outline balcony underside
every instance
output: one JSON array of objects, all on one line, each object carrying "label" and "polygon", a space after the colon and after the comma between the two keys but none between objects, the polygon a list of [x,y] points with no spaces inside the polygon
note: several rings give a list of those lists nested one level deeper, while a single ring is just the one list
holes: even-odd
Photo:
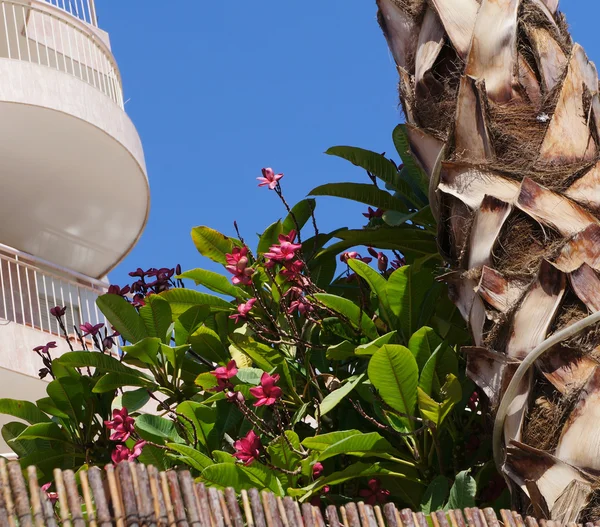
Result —
[{"label": "balcony underside", "polygon": [[97,89],[68,74],[40,65],[5,59],[0,59],[0,218],[0,242],[90,277],[101,278],[122,259],[136,242],[145,224],[149,206],[149,192],[141,144],[135,128],[125,113],[113,102]]}]

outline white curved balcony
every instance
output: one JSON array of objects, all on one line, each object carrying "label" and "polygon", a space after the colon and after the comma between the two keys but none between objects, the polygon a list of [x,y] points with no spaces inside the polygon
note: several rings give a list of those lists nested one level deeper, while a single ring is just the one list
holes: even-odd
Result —
[{"label": "white curved balcony", "polygon": [[[0,0],[0,158],[0,242],[65,268],[96,278],[104,277],[129,251],[138,239],[145,224],[149,207],[149,192],[142,146],[137,131],[123,109],[123,95],[119,71],[109,47],[107,35],[94,26],[93,3],[85,0]],[[83,6],[84,10],[75,12],[75,5]]]}]

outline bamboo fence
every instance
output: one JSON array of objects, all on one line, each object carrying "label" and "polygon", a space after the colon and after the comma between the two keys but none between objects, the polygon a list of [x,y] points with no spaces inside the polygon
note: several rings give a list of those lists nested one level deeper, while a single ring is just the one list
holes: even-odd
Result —
[{"label": "bamboo fence", "polygon": [[[492,508],[440,511],[427,515],[406,509],[400,510],[392,503],[374,507],[363,502],[351,503],[338,507],[331,505],[322,510],[308,503],[300,504],[289,497],[281,498],[269,492],[253,489],[241,492],[240,497],[231,487],[223,491],[195,482],[188,471],[174,471],[160,472],[154,467],[124,462],[114,467],[110,465],[103,470],[95,467],[79,472],[77,476],[71,470],[54,470],[54,480],[59,502],[54,506],[39,486],[35,467],[28,467],[26,480],[18,462],[10,462],[0,459],[0,526],[15,527],[125,527],[334,527],[557,527],[563,525],[573,527],[582,524],[525,518],[514,512],[502,510],[499,518]],[[600,522],[586,523],[584,527],[600,527]]]}]

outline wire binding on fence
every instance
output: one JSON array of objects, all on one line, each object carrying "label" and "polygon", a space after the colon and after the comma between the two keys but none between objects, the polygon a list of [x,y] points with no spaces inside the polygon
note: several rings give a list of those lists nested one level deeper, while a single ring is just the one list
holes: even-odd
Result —
[{"label": "wire binding on fence", "polygon": [[[59,502],[54,507],[45,492],[39,487],[36,467],[29,467],[26,472],[27,481],[18,462],[0,459],[0,527],[57,527],[61,525],[69,527],[122,527],[126,526],[143,527],[404,527],[556,527],[563,525],[574,527],[581,525],[565,519],[565,523],[522,516],[513,511],[501,510],[499,518],[492,508],[438,511],[427,515],[407,509],[398,509],[393,503],[373,506],[360,502],[340,506],[330,505],[322,509],[307,503],[300,504],[289,497],[282,498],[270,492],[253,489],[241,492],[239,497],[231,487],[222,491],[194,481],[189,471],[174,471],[160,472],[153,466],[124,462],[114,467],[110,465],[103,470],[96,467],[79,471],[77,477],[72,470],[54,470],[54,479]],[[600,522],[586,523],[585,527],[599,526]]]}]

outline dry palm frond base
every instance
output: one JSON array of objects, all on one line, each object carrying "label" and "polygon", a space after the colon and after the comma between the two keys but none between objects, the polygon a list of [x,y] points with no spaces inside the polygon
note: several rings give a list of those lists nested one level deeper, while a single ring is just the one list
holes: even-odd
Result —
[{"label": "dry palm frond base", "polygon": [[[580,45],[573,43],[557,0],[378,0],[380,23],[400,72],[400,100],[410,131],[411,149],[430,178],[432,208],[439,212],[438,245],[451,270],[446,275],[451,297],[470,326],[475,346],[467,351],[469,374],[490,398],[492,412],[497,408],[518,364],[545,339],[600,308],[600,96],[597,70]],[[600,520],[598,497],[600,456],[600,329],[594,326],[543,355],[527,375],[510,407],[504,430],[505,465],[501,468],[509,480],[515,504],[548,518],[575,521],[579,518]],[[423,154],[433,147],[444,155],[435,167]]]}]

